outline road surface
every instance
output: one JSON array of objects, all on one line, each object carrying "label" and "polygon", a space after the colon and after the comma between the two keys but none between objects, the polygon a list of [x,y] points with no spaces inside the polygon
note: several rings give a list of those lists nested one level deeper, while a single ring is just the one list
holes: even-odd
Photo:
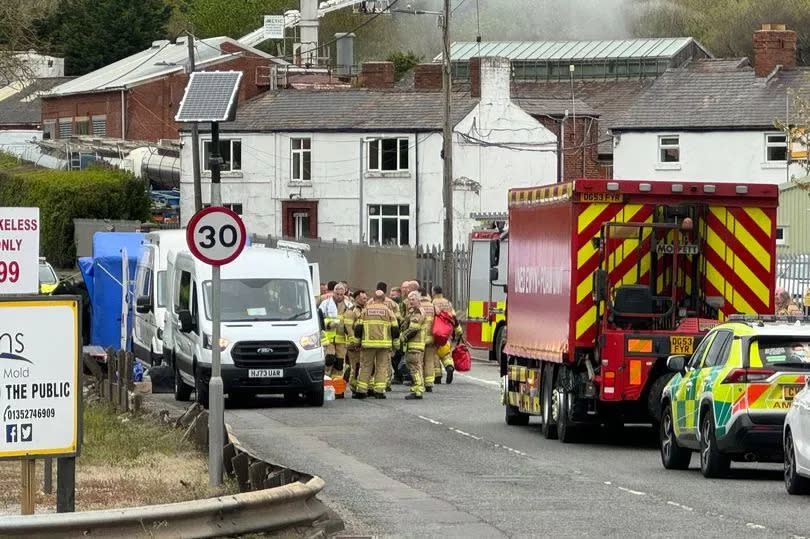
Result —
[{"label": "road surface", "polygon": [[542,438],[535,417],[529,427],[509,427],[504,423],[495,364],[475,360],[471,372],[459,375],[451,386],[441,385],[422,401],[404,401],[405,388],[397,385],[387,400],[341,400],[326,403],[323,409],[282,406],[269,399],[260,399],[244,408],[227,408],[226,418],[243,443],[271,461],[324,478],[327,486],[321,498],[344,519],[347,530],[340,535],[476,537],[600,536],[661,537],[810,537],[810,497],[791,497],[784,491],[780,466],[772,464],[733,465],[731,478],[710,481],[699,475],[697,454],[689,471],[667,471],[662,468],[654,434],[649,428],[627,427],[619,440],[609,440],[606,433],[588,443],[568,445]]}]

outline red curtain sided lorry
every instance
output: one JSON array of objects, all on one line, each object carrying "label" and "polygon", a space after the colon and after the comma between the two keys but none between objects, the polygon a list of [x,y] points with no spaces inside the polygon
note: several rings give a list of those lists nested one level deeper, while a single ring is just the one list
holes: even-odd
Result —
[{"label": "red curtain sided lorry", "polygon": [[[587,179],[541,187],[510,190],[509,194],[506,326],[496,344],[504,383],[503,400],[508,424],[527,424],[531,415],[542,415],[544,436],[570,442],[582,425],[657,421],[660,394],[672,374],[666,370],[666,358],[672,354],[689,355],[709,329],[733,313],[774,313],[775,237],[778,190],[777,185],[688,181],[684,182]],[[499,242],[493,238],[490,251],[491,281],[502,280]]]}]

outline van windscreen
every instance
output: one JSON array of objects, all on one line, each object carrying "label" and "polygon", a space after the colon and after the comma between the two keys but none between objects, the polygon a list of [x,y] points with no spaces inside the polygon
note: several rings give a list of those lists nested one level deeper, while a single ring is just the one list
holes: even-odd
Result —
[{"label": "van windscreen", "polygon": [[[224,279],[221,283],[221,318],[222,322],[252,321],[306,320],[312,318],[311,301],[307,280],[294,279]],[[211,281],[206,281],[203,285],[206,318],[211,319]]]}]

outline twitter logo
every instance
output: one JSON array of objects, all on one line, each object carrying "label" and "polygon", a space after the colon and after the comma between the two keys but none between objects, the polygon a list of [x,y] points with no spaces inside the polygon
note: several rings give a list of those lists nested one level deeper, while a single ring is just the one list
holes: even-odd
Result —
[{"label": "twitter logo", "polygon": [[21,424],[20,427],[20,442],[32,442],[32,424]]}]

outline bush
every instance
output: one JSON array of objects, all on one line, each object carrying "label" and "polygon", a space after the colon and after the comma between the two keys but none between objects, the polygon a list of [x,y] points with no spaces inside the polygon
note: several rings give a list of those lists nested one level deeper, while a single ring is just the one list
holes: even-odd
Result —
[{"label": "bush", "polygon": [[130,173],[116,169],[93,167],[79,171],[69,171],[46,169],[27,166],[16,166],[9,160],[0,155],[0,200],[3,206],[18,206],[39,207],[41,224],[40,239],[40,252],[56,267],[72,267],[75,263],[76,254],[75,250],[73,218],[139,220],[148,220],[150,204],[145,185]]}]

